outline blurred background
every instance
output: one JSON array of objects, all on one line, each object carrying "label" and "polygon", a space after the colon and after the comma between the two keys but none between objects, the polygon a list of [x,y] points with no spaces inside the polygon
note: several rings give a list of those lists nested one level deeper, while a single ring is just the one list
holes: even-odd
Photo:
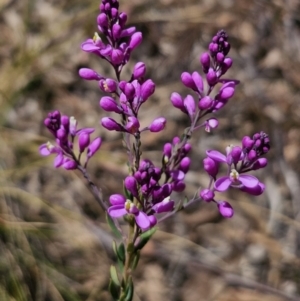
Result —
[{"label": "blurred background", "polygon": [[[168,120],[168,127],[163,133],[143,136],[143,157],[159,163],[163,144],[182,132],[188,124],[187,118],[171,106],[169,98],[171,92],[189,93],[179,81],[182,71],[200,71],[199,55],[206,50],[212,36],[220,29],[226,29],[232,46],[230,56],[235,60],[229,76],[241,80],[235,95],[226,107],[217,114],[220,124],[212,135],[198,131],[193,138],[192,167],[186,179],[187,187],[185,194],[190,198],[208,182],[202,171],[202,160],[207,148],[222,150],[229,144],[239,144],[242,137],[263,130],[270,135],[272,149],[268,156],[269,164],[266,169],[255,173],[268,187],[262,196],[254,197],[233,190],[221,197],[232,203],[236,215],[230,220],[221,219],[214,204],[197,204],[162,224],[152,240],[143,251],[141,262],[135,274],[136,291],[135,300],[156,301],[165,300],[182,301],[257,301],[300,300],[300,159],[299,155],[300,135],[300,107],[299,103],[300,71],[300,1],[294,0],[257,1],[211,0],[159,0],[121,0],[121,11],[128,12],[130,25],[134,25],[143,32],[143,44],[134,52],[131,62],[124,71],[124,79],[138,60],[147,64],[147,76],[157,83],[156,93],[141,111],[142,122],[146,123],[163,114]],[[0,301],[77,301],[111,300],[107,291],[109,266],[115,261],[111,249],[112,236],[104,221],[104,215],[79,173],[53,168],[53,158],[40,158],[38,146],[52,138],[43,126],[43,119],[49,111],[57,109],[65,114],[75,116],[81,127],[96,127],[96,133],[105,139],[101,150],[90,165],[89,171],[97,185],[101,186],[106,198],[112,193],[121,193],[123,179],[126,175],[126,156],[118,133],[108,133],[98,125],[103,114],[98,105],[101,95],[96,82],[85,82],[78,77],[78,68],[89,67],[106,76],[112,76],[110,66],[97,58],[81,51],[80,44],[95,33],[99,0],[0,0],[0,203]],[[176,195],[177,200],[185,195]]]}]

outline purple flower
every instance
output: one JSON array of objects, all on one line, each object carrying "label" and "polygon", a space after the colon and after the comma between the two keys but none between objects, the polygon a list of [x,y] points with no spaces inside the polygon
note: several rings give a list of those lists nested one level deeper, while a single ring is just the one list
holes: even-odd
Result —
[{"label": "purple flower", "polygon": [[152,208],[156,213],[170,212],[171,211],[175,208],[174,207],[175,202],[171,200],[170,201],[170,196],[168,196],[162,201],[154,205]]},{"label": "purple flower", "polygon": [[142,230],[146,230],[151,227],[150,226],[153,221],[152,217],[150,220],[146,213],[143,213],[145,212],[139,210],[134,204],[134,203],[129,200],[127,200],[121,195],[112,195],[109,200],[112,206],[108,208],[108,213],[111,217],[116,218],[118,218],[123,216],[129,214],[133,215],[137,224]]},{"label": "purple flower", "polygon": [[259,180],[255,177],[251,175],[240,174],[234,169],[232,169],[229,175],[230,176],[225,176],[218,179],[216,181],[214,185],[216,190],[221,192],[225,191],[231,186],[236,188],[240,188],[244,187],[247,189],[251,189],[255,188],[259,184]]},{"label": "purple flower", "polygon": [[39,151],[42,156],[47,156],[51,154],[56,154],[56,156],[54,162],[54,167],[58,168],[59,167],[63,164],[64,161],[64,157],[61,149],[57,147],[56,147],[49,142],[43,144],[39,147]]}]

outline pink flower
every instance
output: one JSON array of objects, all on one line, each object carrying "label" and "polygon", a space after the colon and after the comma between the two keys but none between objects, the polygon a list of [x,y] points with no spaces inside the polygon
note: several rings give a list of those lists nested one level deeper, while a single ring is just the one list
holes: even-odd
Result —
[{"label": "pink flower", "polygon": [[147,215],[147,214],[142,211],[139,210],[134,204],[134,203],[129,200],[126,200],[124,196],[117,194],[110,196],[109,200],[112,205],[112,206],[108,208],[108,214],[113,218],[118,218],[123,216],[127,214],[130,214],[134,216],[137,225],[143,230],[147,230],[152,225],[151,221]]}]

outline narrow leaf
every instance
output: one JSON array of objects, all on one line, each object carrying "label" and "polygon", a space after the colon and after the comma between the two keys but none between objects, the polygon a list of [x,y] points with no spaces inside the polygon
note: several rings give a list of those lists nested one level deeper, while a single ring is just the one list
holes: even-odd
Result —
[{"label": "narrow leaf", "polygon": [[140,252],[141,251],[137,250],[133,258],[131,265],[132,270],[135,270],[138,264],[140,257]]},{"label": "narrow leaf", "polygon": [[132,301],[134,292],[134,288],[132,279],[130,278],[127,285],[125,292],[125,300],[123,301]]},{"label": "narrow leaf", "polygon": [[121,233],[116,226],[113,220],[107,212],[106,215],[106,220],[111,229],[117,238],[121,239],[122,238],[122,234]]},{"label": "narrow leaf", "polygon": [[135,249],[138,250],[142,249],[147,243],[155,232],[157,228],[155,227],[154,227],[149,230],[141,234],[138,238],[137,242],[135,246]]},{"label": "narrow leaf", "polygon": [[116,251],[118,252],[116,253],[119,260],[123,263],[125,263],[125,257],[126,259],[125,252],[125,247],[123,243],[121,243],[117,249]]},{"label": "narrow leaf", "polygon": [[117,272],[116,267],[112,265],[110,268],[110,273],[111,279],[114,283],[116,286],[120,287],[120,284]]},{"label": "narrow leaf", "polygon": [[111,278],[110,280],[109,286],[109,290],[111,294],[111,295],[115,301],[118,301],[119,300],[120,288],[118,285],[117,286]]}]

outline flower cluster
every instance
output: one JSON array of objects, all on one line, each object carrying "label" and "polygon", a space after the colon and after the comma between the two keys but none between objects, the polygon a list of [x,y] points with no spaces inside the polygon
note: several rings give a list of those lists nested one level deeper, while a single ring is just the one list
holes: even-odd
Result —
[{"label": "flower cluster", "polygon": [[[93,39],[86,40],[81,46],[82,50],[93,53],[109,62],[114,68],[120,72],[123,66],[128,62],[131,52],[142,42],[142,36],[141,32],[136,32],[136,27],[125,28],[127,20],[127,14],[123,12],[119,13],[119,2],[116,0],[103,0],[100,6],[100,13],[97,18],[98,29],[106,39],[106,41],[102,40],[98,33],[95,33]],[[81,75],[87,79],[100,79],[103,77],[90,69],[83,70]],[[124,38],[129,38],[129,41],[124,41]]]},{"label": "flower cluster", "polygon": [[[171,93],[171,101],[174,107],[179,109],[188,115],[194,127],[199,120],[199,119],[210,113],[220,110],[229,100],[234,94],[235,88],[239,81],[234,79],[225,79],[221,78],[230,68],[232,65],[232,59],[226,56],[230,50],[230,46],[227,35],[224,30],[220,30],[213,38],[209,46],[209,52],[203,53],[200,57],[200,61],[205,77],[205,82],[202,77],[196,70],[191,74],[187,72],[183,72],[181,76],[182,83],[187,87],[193,90],[197,98],[197,106],[194,98],[192,95],[188,95],[184,98],[177,92]],[[211,118],[200,125],[199,127],[205,127],[205,131],[218,127],[218,122],[215,118]],[[219,82],[222,85],[214,97],[211,96],[212,91]]]},{"label": "flower cluster", "polygon": [[165,118],[161,117],[154,119],[152,123],[147,127],[140,129],[140,123],[138,117],[138,113],[141,106],[155,92],[155,84],[151,79],[145,80],[146,67],[143,62],[138,62],[134,67],[131,78],[128,81],[120,80],[120,74],[124,65],[128,62],[131,52],[142,42],[142,36],[141,32],[137,32],[135,27],[126,28],[127,14],[118,10],[119,5],[118,1],[102,1],[100,8],[100,13],[97,18],[98,29],[105,38],[106,44],[96,32],[93,39],[89,39],[83,43],[81,47],[84,51],[94,53],[109,62],[113,67],[116,74],[117,80],[106,78],[90,68],[83,68],[79,70],[79,75],[86,80],[94,80],[98,81],[99,86],[102,91],[111,95],[101,97],[99,104],[101,108],[107,112],[114,112],[122,116],[122,123],[117,122],[116,120],[110,117],[106,117],[102,118],[101,123],[103,127],[111,131],[118,131],[135,135],[147,130],[154,132],[158,132],[164,129],[166,122]]},{"label": "flower cluster", "polygon": [[164,145],[164,159],[163,168],[158,168],[149,160],[143,160],[138,169],[133,176],[127,176],[124,182],[124,186],[127,197],[127,199],[122,195],[111,195],[110,202],[112,206],[108,209],[108,213],[113,217],[120,217],[129,214],[134,215],[136,222],[143,231],[154,226],[157,222],[155,214],[174,211],[175,202],[169,198],[173,191],[183,191],[185,187],[184,180],[185,175],[188,171],[190,166],[190,159],[186,156],[191,148],[190,144],[186,143],[181,154],[175,156],[176,160],[171,161],[175,163],[172,168],[167,164],[172,155],[172,149],[176,147],[180,140],[177,136],[173,140],[173,146],[170,142]]},{"label": "flower cluster", "polygon": [[[86,167],[89,160],[99,149],[102,141],[100,137],[95,138],[93,141],[90,141],[90,135],[94,132],[94,128],[87,128],[77,129],[77,122],[75,118],[62,115],[59,111],[55,111],[48,114],[48,117],[44,120],[44,124],[56,140],[56,146],[49,142],[41,145],[39,149],[41,156],[47,156],[51,154],[55,154],[54,166],[57,168],[61,166],[68,170],[77,169],[80,164],[80,160],[83,153],[86,151],[86,156],[84,166]],[[77,157],[74,151],[74,146],[75,138],[77,138],[78,148],[79,152]]]},{"label": "flower cluster", "polygon": [[[209,187],[201,191],[200,195],[202,199],[208,202],[213,201],[217,203],[221,214],[226,217],[231,217],[234,212],[230,204],[224,201],[214,201],[214,191],[224,192],[230,188],[230,187],[239,189],[252,195],[258,195],[262,194],[266,186],[255,177],[244,173],[263,168],[267,165],[267,159],[263,157],[270,149],[269,139],[268,135],[263,132],[255,134],[252,138],[245,136],[242,140],[242,147],[238,146],[228,146],[226,149],[226,155],[214,150],[208,150],[206,153],[207,157],[203,161],[204,168],[207,173],[211,177],[211,181]],[[227,166],[227,175],[217,178],[220,163],[225,163]]]}]

